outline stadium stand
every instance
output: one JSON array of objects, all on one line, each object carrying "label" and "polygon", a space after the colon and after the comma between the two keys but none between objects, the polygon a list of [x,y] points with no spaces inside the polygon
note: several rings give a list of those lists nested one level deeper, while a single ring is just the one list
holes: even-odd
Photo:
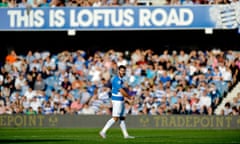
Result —
[{"label": "stadium stand", "polygon": [[[217,108],[221,101],[238,80],[232,82],[232,79],[238,79],[232,73],[228,73],[227,68],[231,66],[229,62],[233,61],[239,64],[239,57],[238,53],[231,52],[227,53],[216,49],[204,52],[200,50],[193,50],[187,53],[181,50],[172,52],[172,55],[167,49],[161,53],[157,53],[149,49],[145,50],[137,49],[128,55],[125,54],[121,51],[115,51],[113,49],[105,52],[101,51],[97,51],[92,55],[86,55],[86,52],[82,50],[72,51],[65,51],[58,53],[52,53],[48,51],[38,52],[29,51],[27,55],[19,55],[13,50],[9,51],[11,55],[16,57],[16,61],[12,62],[7,59],[1,70],[1,114],[15,114],[19,113],[28,114],[67,114],[71,113],[78,114],[88,114],[107,115],[111,113],[110,90],[111,76],[116,75],[117,66],[122,64],[127,66],[126,87],[130,95],[134,96],[135,100],[135,105],[126,104],[129,110],[129,114],[136,115],[190,114],[213,115],[213,111]],[[239,70],[239,66],[235,67]],[[235,89],[232,90],[236,94]],[[227,75],[230,77],[223,77]],[[72,109],[76,107],[79,109]]]},{"label": "stadium stand", "polygon": [[[238,83],[227,95],[223,100],[220,105],[219,105],[215,111],[215,114],[218,115],[227,115],[232,114],[230,115],[235,115],[236,112],[234,112],[235,108],[237,108],[237,112],[239,113],[239,109],[240,103],[239,104],[240,98],[239,100],[240,90],[240,84],[238,81]],[[227,108],[228,102],[230,105],[230,110]]]}]

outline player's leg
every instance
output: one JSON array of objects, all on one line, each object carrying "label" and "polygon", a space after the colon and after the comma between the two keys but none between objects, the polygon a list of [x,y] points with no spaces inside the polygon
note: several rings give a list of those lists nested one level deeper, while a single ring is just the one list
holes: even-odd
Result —
[{"label": "player's leg", "polygon": [[125,122],[125,117],[121,117],[120,120],[120,127],[122,131],[124,138],[128,139],[132,139],[136,137],[131,136],[128,134]]},{"label": "player's leg", "polygon": [[112,118],[108,120],[104,127],[103,128],[100,132],[101,133],[99,133],[102,138],[106,138],[106,134],[108,129],[116,122],[118,121],[120,114],[121,107],[119,102],[113,101],[112,102],[113,107],[112,110],[113,108],[112,114]]},{"label": "player's leg", "polygon": [[122,113],[121,111],[120,120],[120,127],[122,131],[124,138],[129,139],[134,138],[136,137],[131,136],[130,137],[127,131],[126,123],[125,122],[125,118],[127,113],[125,112],[125,108],[123,103]]},{"label": "player's leg", "polygon": [[112,118],[108,120],[103,128],[100,132],[101,133],[99,133],[102,138],[106,138],[106,133],[109,128],[116,122],[118,118],[112,117]]}]

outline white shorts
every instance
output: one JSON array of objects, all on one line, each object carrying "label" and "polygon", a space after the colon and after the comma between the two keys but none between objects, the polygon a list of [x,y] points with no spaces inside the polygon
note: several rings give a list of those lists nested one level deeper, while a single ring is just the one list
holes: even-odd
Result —
[{"label": "white shorts", "polygon": [[124,101],[112,101],[112,116],[115,117],[125,117],[126,115],[125,109],[125,105]]}]

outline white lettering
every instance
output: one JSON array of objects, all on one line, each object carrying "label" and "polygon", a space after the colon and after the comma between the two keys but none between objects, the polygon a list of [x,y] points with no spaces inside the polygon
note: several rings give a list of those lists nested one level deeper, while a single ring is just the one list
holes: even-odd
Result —
[{"label": "white lettering", "polygon": [[16,20],[15,16],[16,18],[19,12],[18,10],[10,10],[6,13],[10,16],[10,27],[15,27],[15,22],[16,24],[15,18]]},{"label": "white lettering", "polygon": [[54,17],[55,11],[54,10],[50,10],[49,13],[49,25],[50,27],[54,27],[54,21],[55,15]]},{"label": "white lettering", "polygon": [[150,9],[140,9],[139,14],[139,26],[143,27],[162,26],[187,26],[191,24],[193,22],[194,18],[193,11],[192,13],[191,9],[185,8],[181,8],[177,9],[173,8],[170,9],[169,12],[164,9],[158,8],[155,9],[151,11]]},{"label": "white lettering", "polygon": [[90,11],[86,9],[85,10],[81,10],[78,14],[77,18],[79,21],[79,25],[84,27],[88,27],[89,26],[93,23],[93,19],[94,19],[92,15],[91,11]]},{"label": "white lettering", "polygon": [[112,13],[112,11],[106,11],[104,14],[104,26],[106,27],[110,26],[110,16]]},{"label": "white lettering", "polygon": [[124,12],[124,19],[125,17],[124,21],[124,25],[129,26],[129,27],[134,25],[134,11],[130,9],[126,9]]},{"label": "white lettering", "polygon": [[[152,14],[151,19],[154,25],[156,26],[160,26],[164,25],[165,21],[166,23],[167,18],[167,14],[165,10],[161,9],[157,9],[153,11]],[[157,20],[159,14],[161,19],[158,20],[158,18]]]},{"label": "white lettering", "polygon": [[116,11],[114,13],[116,14],[112,14],[112,17],[111,22],[114,27],[118,27],[122,25],[123,23],[123,12],[121,8],[119,11],[114,10]]},{"label": "white lettering", "polygon": [[75,14],[75,10],[70,10],[70,17],[69,15],[70,21],[69,19],[70,23],[70,26],[73,27],[77,27],[78,25],[78,21],[75,21],[76,15]]},{"label": "white lettering", "polygon": [[[93,16],[94,17],[93,26],[95,26],[95,27],[99,25],[99,22],[97,21],[103,21],[104,17],[104,14],[102,10],[95,10]],[[106,24],[108,25],[108,21]]]},{"label": "white lettering", "polygon": [[7,12],[10,17],[10,27],[14,28],[15,27],[20,27],[18,28],[24,27],[26,28],[31,27],[29,28],[34,27],[42,27],[44,24],[44,18],[43,20],[44,12],[42,10],[38,10],[27,12],[28,11],[14,10],[10,10]]},{"label": "white lettering", "polygon": [[179,25],[180,22],[179,21],[178,16],[176,10],[177,9],[171,9],[169,14],[168,19],[166,22],[166,26],[170,26],[171,24],[175,25],[173,24]]},{"label": "white lettering", "polygon": [[78,11],[72,10],[70,12],[70,26],[73,27],[100,27],[107,27],[111,26],[115,27],[128,26],[132,26],[134,23],[134,19],[133,14],[134,16],[134,11],[130,9],[95,9],[92,11],[87,9],[83,9],[83,10],[76,12]]},{"label": "white lettering", "polygon": [[[194,17],[193,12],[189,9],[182,8],[180,12],[180,25],[185,25],[183,26],[189,25],[194,21]],[[186,20],[184,19],[186,14],[187,17],[188,15],[188,19]]]},{"label": "white lettering", "polygon": [[140,9],[139,14],[139,26],[151,26],[150,20],[151,16],[151,11],[148,9]]},{"label": "white lettering", "polygon": [[65,12],[62,10],[50,10],[50,14],[49,17],[50,15],[49,22],[50,27],[63,27],[65,23],[65,19],[64,18]]},{"label": "white lettering", "polygon": [[43,20],[44,12],[42,11],[36,11],[34,14],[34,26],[37,27],[42,27],[44,24],[44,18]]}]

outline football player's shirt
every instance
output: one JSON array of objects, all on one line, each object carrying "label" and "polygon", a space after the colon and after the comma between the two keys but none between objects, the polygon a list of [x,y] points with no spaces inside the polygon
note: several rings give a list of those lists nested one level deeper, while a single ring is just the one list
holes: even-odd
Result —
[{"label": "football player's shirt", "polygon": [[119,90],[123,87],[123,81],[119,76],[115,76],[112,80],[112,100],[119,101],[124,101],[124,97],[122,95]]}]

